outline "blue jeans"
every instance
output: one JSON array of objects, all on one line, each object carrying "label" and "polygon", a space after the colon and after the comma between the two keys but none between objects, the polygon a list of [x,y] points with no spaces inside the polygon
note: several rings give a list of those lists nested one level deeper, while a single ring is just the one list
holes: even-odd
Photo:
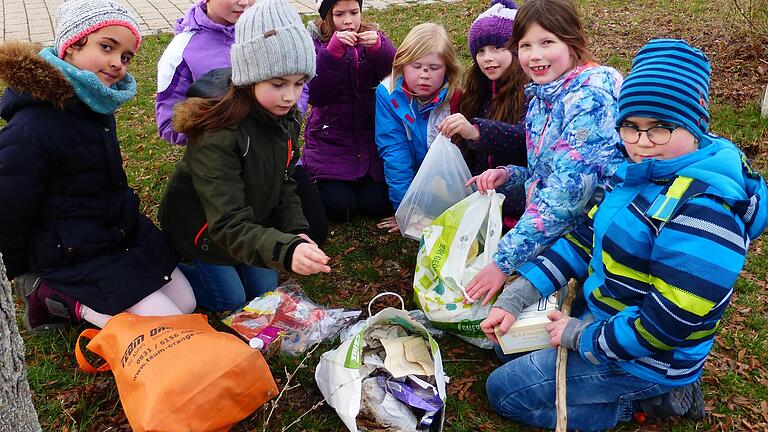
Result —
[{"label": "blue jeans", "polygon": [[189,281],[193,289],[198,305],[215,312],[236,310],[240,308],[248,301],[276,288],[278,284],[278,272],[272,269],[262,268],[241,264],[235,266],[211,264],[198,261],[194,261],[192,266],[180,264],[179,266]]},{"label": "blue jeans", "polygon": [[[670,391],[672,387],[649,382],[631,375],[614,363],[595,365],[583,359],[577,352],[569,351],[566,377],[568,429],[601,430],[612,428],[619,422],[631,420],[634,411],[632,401],[657,396]],[[487,381],[486,388],[491,407],[498,413],[517,422],[536,427],[554,429],[556,425],[555,388],[556,358],[557,350],[545,349],[509,361],[492,372]]]}]

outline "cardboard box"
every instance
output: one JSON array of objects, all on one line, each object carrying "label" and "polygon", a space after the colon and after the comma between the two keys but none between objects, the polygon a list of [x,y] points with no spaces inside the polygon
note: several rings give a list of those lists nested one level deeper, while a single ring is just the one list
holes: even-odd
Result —
[{"label": "cardboard box", "polygon": [[545,328],[549,321],[547,314],[551,311],[558,310],[558,303],[557,298],[554,294],[546,298],[541,299],[538,303],[530,306],[522,311],[518,318],[506,334],[500,336],[498,326],[495,330],[497,338],[504,353],[509,354],[536,350],[550,347],[549,340],[549,335]]}]

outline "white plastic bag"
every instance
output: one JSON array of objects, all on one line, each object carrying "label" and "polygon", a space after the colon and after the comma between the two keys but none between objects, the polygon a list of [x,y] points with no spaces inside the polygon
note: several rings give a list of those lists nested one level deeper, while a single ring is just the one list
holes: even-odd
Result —
[{"label": "white plastic bag", "polygon": [[440,133],[430,147],[419,169],[404,196],[395,214],[396,219],[402,235],[416,240],[420,239],[422,230],[447,209],[472,193],[472,189],[464,185],[472,177],[458,147]]},{"label": "white plastic bag", "polygon": [[484,194],[476,192],[447,210],[423,230],[422,240],[418,253],[413,285],[415,301],[435,327],[456,334],[467,341],[483,348],[492,348],[491,344],[485,337],[479,325],[487,317],[492,303],[483,306],[481,302],[465,303],[466,294],[465,288],[478,272],[491,262],[498,247],[502,229],[501,211],[504,195],[491,190]]},{"label": "white plastic bag", "polygon": [[[334,408],[350,432],[358,432],[356,418],[361,408],[362,384],[368,373],[363,367],[363,340],[369,328],[376,324],[392,324],[402,327],[409,335],[418,335],[428,341],[434,364],[434,375],[439,396],[445,403],[446,397],[446,384],[447,378],[444,373],[440,350],[438,345],[423,326],[410,317],[404,309],[387,308],[368,318],[362,328],[358,332],[342,342],[338,348],[322,354],[315,372],[315,380],[328,405]],[[444,406],[436,415],[429,430],[433,432],[443,431]],[[373,298],[370,303],[380,296],[393,293],[382,293]],[[369,316],[371,312],[369,303]]]}]

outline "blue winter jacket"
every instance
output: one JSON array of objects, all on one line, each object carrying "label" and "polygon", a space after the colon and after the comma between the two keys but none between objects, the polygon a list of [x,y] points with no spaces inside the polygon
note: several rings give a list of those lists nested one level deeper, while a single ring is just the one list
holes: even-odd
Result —
[{"label": "blue winter jacket", "polygon": [[397,78],[392,93],[389,89],[392,77],[387,77],[378,86],[376,90],[375,139],[379,154],[384,164],[384,176],[389,189],[389,196],[395,210],[396,210],[420,166],[431,143],[437,136],[437,126],[443,118],[450,114],[450,105],[446,100],[448,88],[443,88],[433,100],[422,105],[404,89],[403,77]]},{"label": "blue winter jacket", "polygon": [[585,279],[583,290],[589,310],[596,320],[581,333],[579,348],[582,357],[593,363],[615,362],[629,373],[652,382],[680,387],[699,378],[733,290],[733,286],[744,264],[749,242],[761,234],[768,224],[768,193],[764,179],[749,167],[743,154],[729,140],[708,135],[698,151],[670,160],[648,160],[641,163],[624,163],[608,183],[608,192],[577,228],[536,259],[521,266],[518,271],[544,295],[552,293],[571,278]]},{"label": "blue winter jacket", "polygon": [[499,268],[506,274],[510,274],[523,263],[532,258],[576,225],[577,219],[597,186],[612,175],[624,158],[616,146],[619,140],[615,127],[618,114],[617,99],[623,79],[615,69],[590,64],[577,67],[559,79],[547,84],[529,84],[526,88],[526,95],[531,98],[526,116],[526,142],[528,167],[512,165],[505,167],[509,178],[501,191],[524,183],[526,196],[526,209],[519,221],[502,239],[494,259]]}]

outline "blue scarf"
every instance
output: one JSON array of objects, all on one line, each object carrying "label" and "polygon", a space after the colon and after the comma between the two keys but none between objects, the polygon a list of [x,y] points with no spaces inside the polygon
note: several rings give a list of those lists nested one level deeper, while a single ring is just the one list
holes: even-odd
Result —
[{"label": "blue scarf", "polygon": [[44,60],[62,72],[62,73],[72,86],[77,97],[95,112],[102,114],[112,114],[123,104],[136,95],[136,80],[128,73],[121,81],[108,87],[100,81],[94,72],[80,69],[58,57],[52,47],[45,47],[38,53]]}]

